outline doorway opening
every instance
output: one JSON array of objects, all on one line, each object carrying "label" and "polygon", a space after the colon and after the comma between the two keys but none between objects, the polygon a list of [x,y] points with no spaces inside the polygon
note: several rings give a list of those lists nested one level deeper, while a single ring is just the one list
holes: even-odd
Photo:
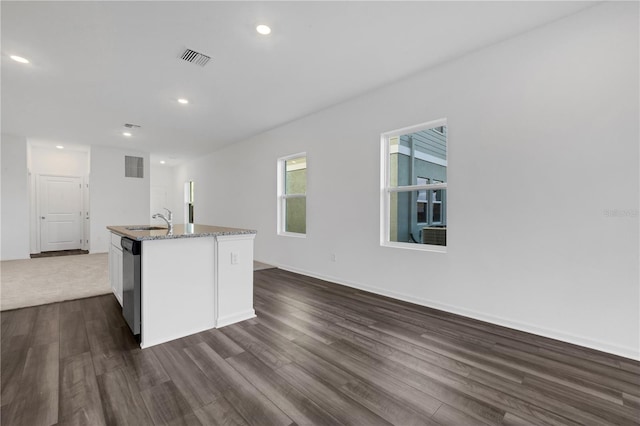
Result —
[{"label": "doorway opening", "polygon": [[40,252],[45,252],[82,249],[83,236],[82,221],[83,202],[82,177],[72,177],[39,175],[38,180],[37,205],[39,222],[38,221]]},{"label": "doorway opening", "polygon": [[73,254],[81,254],[89,250],[89,149],[57,149],[42,143],[32,141],[28,146],[28,156],[31,242],[30,251],[32,258],[57,256]]}]

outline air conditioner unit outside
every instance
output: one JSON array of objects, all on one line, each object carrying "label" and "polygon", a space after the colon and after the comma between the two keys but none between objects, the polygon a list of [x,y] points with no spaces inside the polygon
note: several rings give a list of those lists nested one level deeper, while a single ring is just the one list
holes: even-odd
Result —
[{"label": "air conditioner unit outside", "polygon": [[446,246],[446,227],[423,227],[422,230],[422,243],[424,244],[433,245]]}]

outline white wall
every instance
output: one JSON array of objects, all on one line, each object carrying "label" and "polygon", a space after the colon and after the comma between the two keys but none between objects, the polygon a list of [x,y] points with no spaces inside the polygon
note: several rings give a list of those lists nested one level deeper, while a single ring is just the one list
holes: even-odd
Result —
[{"label": "white wall", "polygon": [[1,260],[22,259],[29,258],[29,212],[27,158],[27,142],[25,138],[6,134],[1,134],[1,230],[1,252],[0,256]]},{"label": "white wall", "polygon": [[[598,6],[549,25],[281,127],[177,168],[176,182],[193,178],[198,186],[196,204],[197,222],[257,229],[255,259],[308,274],[527,331],[631,357],[640,358],[639,228],[638,29],[638,4],[617,2]],[[442,117],[448,118],[449,133],[448,254],[379,247],[380,133]],[[276,158],[303,150],[308,154],[307,239],[276,236]],[[625,216],[610,213],[616,209],[627,212]]]},{"label": "white wall", "polygon": [[[99,146],[92,146],[90,154],[90,168],[91,172],[90,181],[91,228],[90,253],[108,252],[109,236],[106,226],[115,225],[135,225],[148,224],[150,220],[150,185],[149,154],[143,152],[115,149]],[[144,178],[124,178],[125,168],[125,155],[144,157]]]},{"label": "white wall", "polygon": [[206,156],[189,164],[175,167],[175,173],[174,198],[176,205],[176,214],[174,217],[174,223],[184,223],[188,219],[185,210],[185,184],[190,181],[194,181],[194,223],[203,224],[218,224],[221,218],[217,214],[219,208],[224,207],[220,204],[226,204],[227,198],[220,199],[217,194],[220,194],[220,188],[224,187],[224,182],[213,181],[217,177],[228,176],[222,172],[218,173],[211,170],[212,165],[210,160],[211,156]]},{"label": "white wall", "polygon": [[89,175],[89,161],[88,152],[84,151],[77,151],[66,149],[63,150],[41,146],[31,146],[30,165],[29,167],[32,174],[67,176],[78,176],[82,177]]},{"label": "white wall", "polygon": [[164,208],[167,208],[173,212],[174,216],[174,223],[181,223],[175,220],[177,213],[182,207],[177,198],[176,191],[176,181],[174,168],[166,165],[152,164],[150,178],[150,203],[149,222],[162,226],[165,222],[160,219],[151,219],[152,215],[159,212],[165,214]]}]

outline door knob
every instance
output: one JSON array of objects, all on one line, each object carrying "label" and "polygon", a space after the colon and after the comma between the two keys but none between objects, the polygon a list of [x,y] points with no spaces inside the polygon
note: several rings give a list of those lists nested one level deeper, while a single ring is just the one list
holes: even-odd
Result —
[{"label": "door knob", "polygon": [[45,219],[44,215],[43,217],[42,215],[41,219]]}]

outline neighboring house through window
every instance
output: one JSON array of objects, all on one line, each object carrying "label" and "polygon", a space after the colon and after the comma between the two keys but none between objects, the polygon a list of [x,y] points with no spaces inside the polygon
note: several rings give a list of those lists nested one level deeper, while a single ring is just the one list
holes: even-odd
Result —
[{"label": "neighboring house through window", "polygon": [[414,248],[441,251],[446,246],[447,180],[447,131],[446,120],[442,119],[382,134],[382,154],[381,245]]}]

